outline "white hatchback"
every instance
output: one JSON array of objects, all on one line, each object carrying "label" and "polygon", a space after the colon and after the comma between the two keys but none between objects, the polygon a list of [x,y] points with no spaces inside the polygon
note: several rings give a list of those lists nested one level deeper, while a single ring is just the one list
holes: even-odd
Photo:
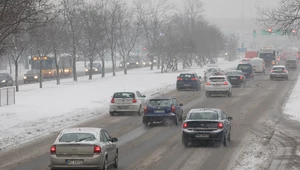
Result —
[{"label": "white hatchback", "polygon": [[139,91],[135,91],[137,92],[116,92],[112,97],[109,107],[109,112],[111,116],[113,116],[118,113],[136,113],[139,115],[141,115],[143,111],[143,107],[145,106],[146,100],[146,96],[141,94]]},{"label": "white hatchback", "polygon": [[206,97],[211,97],[212,94],[225,94],[229,97],[233,96],[232,95],[232,86],[229,81],[227,77],[228,76],[222,75],[220,76],[210,76],[208,80],[205,85],[205,91]]},{"label": "white hatchback", "polygon": [[265,63],[263,59],[259,58],[254,58],[250,60],[250,64],[252,65],[253,72],[260,73],[265,73]]}]

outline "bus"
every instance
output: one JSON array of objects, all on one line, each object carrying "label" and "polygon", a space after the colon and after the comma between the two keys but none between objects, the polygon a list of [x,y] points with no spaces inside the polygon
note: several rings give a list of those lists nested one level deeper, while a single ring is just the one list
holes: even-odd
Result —
[{"label": "bus", "polygon": [[[42,63],[42,73],[44,78],[52,78],[56,76],[57,74],[57,72],[55,64],[55,60],[54,56],[47,56],[39,57],[35,56],[30,59],[31,69],[32,70],[40,70],[40,63],[41,59],[43,60]],[[58,74],[62,76],[70,76],[72,73],[72,59],[69,55],[65,54],[63,54],[57,57],[59,68],[59,72]]]},{"label": "bus", "polygon": [[265,66],[268,68],[272,67],[272,65],[277,64],[278,52],[275,48],[269,47],[264,48],[260,49],[259,54],[259,58],[263,59],[265,63]]}]

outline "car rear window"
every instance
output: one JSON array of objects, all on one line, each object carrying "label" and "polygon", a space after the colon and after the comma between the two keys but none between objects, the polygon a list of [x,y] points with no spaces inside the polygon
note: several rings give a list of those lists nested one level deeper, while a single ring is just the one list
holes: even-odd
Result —
[{"label": "car rear window", "polygon": [[135,94],[131,92],[118,92],[114,94],[113,98],[135,98]]},{"label": "car rear window", "polygon": [[210,73],[213,72],[218,72],[218,69],[216,68],[209,68],[209,70],[208,68],[206,72]]},{"label": "car rear window", "polygon": [[224,82],[225,80],[225,78],[223,77],[211,77],[208,79],[212,82]]},{"label": "car rear window", "polygon": [[195,75],[193,74],[180,74],[180,77],[183,78],[195,78]]},{"label": "car rear window", "polygon": [[247,65],[239,65],[238,68],[238,70],[245,70],[252,69],[251,66]]},{"label": "car rear window", "polygon": [[154,107],[158,106],[167,107],[172,105],[173,104],[171,100],[169,99],[151,99],[149,100],[147,105],[150,107]]},{"label": "car rear window", "polygon": [[282,67],[274,67],[273,70],[279,71],[283,71],[285,69]]},{"label": "car rear window", "polygon": [[94,134],[88,133],[66,133],[64,134],[59,138],[59,142],[73,142],[88,141],[93,141],[97,139],[95,138]]},{"label": "car rear window", "polygon": [[203,119],[208,120],[218,120],[219,117],[217,112],[209,111],[205,112],[197,112],[191,113],[188,119],[191,120]]}]

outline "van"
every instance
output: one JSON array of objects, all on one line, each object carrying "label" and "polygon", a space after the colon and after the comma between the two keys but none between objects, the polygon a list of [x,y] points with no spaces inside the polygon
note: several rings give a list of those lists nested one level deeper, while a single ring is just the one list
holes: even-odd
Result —
[{"label": "van", "polygon": [[258,73],[265,73],[265,63],[263,59],[257,58],[252,59],[250,61],[251,66],[252,64],[253,72]]}]

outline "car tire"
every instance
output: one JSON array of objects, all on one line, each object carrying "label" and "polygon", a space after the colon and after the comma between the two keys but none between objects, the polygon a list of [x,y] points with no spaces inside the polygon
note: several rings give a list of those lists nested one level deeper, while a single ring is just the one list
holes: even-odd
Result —
[{"label": "car tire", "polygon": [[183,136],[182,138],[182,144],[186,147],[188,147],[188,142]]},{"label": "car tire", "polygon": [[103,165],[102,170],[108,170],[108,162],[107,157],[106,155]]},{"label": "car tire", "polygon": [[227,93],[229,94],[227,94],[229,98],[230,97],[232,96],[232,92],[228,91]]},{"label": "car tire", "polygon": [[110,111],[110,116],[115,116],[115,113],[111,112]]},{"label": "car tire", "polygon": [[113,164],[114,168],[118,168],[118,150],[117,150],[115,155],[114,166]]},{"label": "car tire", "polygon": [[286,81],[288,81],[289,80],[287,76]]},{"label": "car tire", "polygon": [[177,127],[179,123],[178,122],[179,120],[177,116],[176,116],[174,120],[175,127],[176,125]]},{"label": "car tire", "polygon": [[224,135],[223,142],[223,146],[226,147],[227,145],[227,139],[226,135]]},{"label": "car tire", "polygon": [[231,142],[231,134],[230,131],[227,138],[228,142]]},{"label": "car tire", "polygon": [[211,94],[209,92],[205,92],[206,97],[209,98],[211,97]]},{"label": "car tire", "polygon": [[137,112],[138,116],[141,116],[142,115],[141,111],[142,112],[141,106],[140,106],[138,111]]},{"label": "car tire", "polygon": [[177,91],[181,91],[181,89],[177,87]]}]

